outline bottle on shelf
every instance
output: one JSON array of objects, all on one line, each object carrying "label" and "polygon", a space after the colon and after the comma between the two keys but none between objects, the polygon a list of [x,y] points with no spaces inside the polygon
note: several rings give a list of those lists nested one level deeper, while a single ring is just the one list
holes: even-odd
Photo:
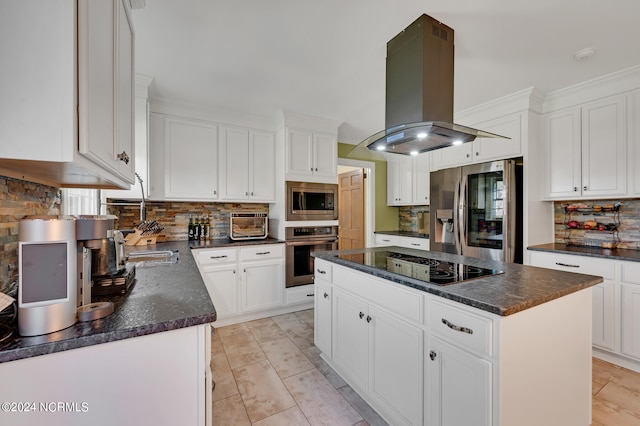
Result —
[{"label": "bottle on shelf", "polygon": [[193,241],[194,239],[194,224],[192,215],[189,215],[188,234],[188,239],[189,241]]},{"label": "bottle on shelf", "polygon": [[205,216],[204,235],[204,239],[208,241],[209,239],[210,241],[210,223],[209,216],[207,215]]},{"label": "bottle on shelf", "polygon": [[201,227],[200,220],[198,216],[196,216],[194,224],[194,235],[193,237],[194,241],[199,241],[200,239],[201,231]]}]

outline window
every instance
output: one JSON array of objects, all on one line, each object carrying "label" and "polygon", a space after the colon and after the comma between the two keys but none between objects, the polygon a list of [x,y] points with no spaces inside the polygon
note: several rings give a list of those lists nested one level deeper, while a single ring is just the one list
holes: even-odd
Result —
[{"label": "window", "polygon": [[64,188],[62,191],[62,206],[63,214],[68,215],[98,215],[100,210],[100,191],[96,189],[74,188]]}]

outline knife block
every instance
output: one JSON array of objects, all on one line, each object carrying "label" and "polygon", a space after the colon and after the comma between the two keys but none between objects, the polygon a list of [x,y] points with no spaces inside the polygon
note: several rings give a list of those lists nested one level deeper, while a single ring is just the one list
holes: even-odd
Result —
[{"label": "knife block", "polygon": [[137,246],[152,245],[156,244],[157,240],[157,235],[143,236],[141,230],[137,229],[132,233],[128,234],[125,240],[125,246]]}]

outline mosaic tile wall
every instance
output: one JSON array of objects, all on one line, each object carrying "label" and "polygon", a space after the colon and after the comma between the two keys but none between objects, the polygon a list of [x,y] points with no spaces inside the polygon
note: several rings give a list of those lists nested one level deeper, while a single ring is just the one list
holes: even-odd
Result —
[{"label": "mosaic tile wall", "polygon": [[[571,220],[582,222],[590,220],[605,224],[619,221],[618,230],[619,248],[640,250],[640,199],[623,199],[625,200],[565,201],[554,202],[555,243],[564,243],[569,239],[578,242],[583,242],[587,245],[598,245],[599,241],[611,241],[615,236],[606,232],[586,231],[582,229],[567,231],[565,223]],[[576,212],[569,216],[565,211],[564,206],[580,202],[588,206],[613,204],[617,201],[623,202],[617,217],[611,212],[592,214]]]},{"label": "mosaic tile wall", "polygon": [[399,230],[401,231],[418,232],[418,221],[417,216],[419,212],[430,212],[428,204],[427,206],[405,206],[399,207]]},{"label": "mosaic tile wall", "polygon": [[[223,238],[229,235],[229,214],[233,211],[246,211],[269,212],[269,204],[243,203],[186,202],[161,202],[147,201],[146,206],[146,219],[149,221],[156,220],[164,229],[159,236],[164,238],[168,241],[188,240],[188,224],[190,218],[199,218],[208,217],[210,221],[210,233],[213,238]],[[107,212],[118,217],[116,228],[121,229],[132,229],[140,223],[140,210],[138,205],[124,206],[116,206],[110,205]],[[127,203],[128,201],[108,199],[107,203]]]},{"label": "mosaic tile wall", "polygon": [[18,224],[21,219],[30,215],[60,215],[60,200],[58,188],[43,185],[0,176],[0,291],[7,293],[14,289],[18,278]]}]

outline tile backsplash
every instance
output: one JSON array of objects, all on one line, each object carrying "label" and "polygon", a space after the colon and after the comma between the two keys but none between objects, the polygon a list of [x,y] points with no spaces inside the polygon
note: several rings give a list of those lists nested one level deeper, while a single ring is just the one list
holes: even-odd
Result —
[{"label": "tile backsplash", "polygon": [[26,216],[35,215],[60,215],[60,197],[58,188],[0,176],[0,291],[7,293],[14,288],[18,275],[18,222]]},{"label": "tile backsplash", "polygon": [[[619,222],[617,236],[620,241],[617,248],[640,250],[640,199],[622,199],[624,200],[595,200],[561,201],[554,202],[554,237],[556,243],[565,243],[567,238],[579,241],[586,241],[586,245],[594,245],[600,240],[605,241],[613,239],[613,235],[604,232],[586,231],[581,229],[568,231],[565,223],[571,220],[582,222],[589,220],[605,224]],[[573,204],[582,203],[590,207],[598,205],[602,206],[614,203],[618,201],[622,203],[619,212],[619,218],[610,212],[594,213],[576,212],[566,213],[564,206]]]},{"label": "tile backsplash", "polygon": [[418,212],[429,212],[430,210],[428,205],[425,206],[405,206],[399,207],[399,230],[401,231],[418,232]]},{"label": "tile backsplash", "polygon": [[[244,211],[269,212],[269,205],[260,203],[234,203],[147,201],[146,206],[146,220],[155,220],[164,228],[160,235],[165,237],[167,241],[187,240],[189,217],[201,217],[208,216],[210,223],[210,235],[214,238],[220,238],[229,236],[229,219],[231,211]],[[140,209],[138,205],[108,205],[108,213],[118,216],[117,229],[132,229],[140,223]],[[106,203],[131,203],[124,200],[108,199]]]}]

